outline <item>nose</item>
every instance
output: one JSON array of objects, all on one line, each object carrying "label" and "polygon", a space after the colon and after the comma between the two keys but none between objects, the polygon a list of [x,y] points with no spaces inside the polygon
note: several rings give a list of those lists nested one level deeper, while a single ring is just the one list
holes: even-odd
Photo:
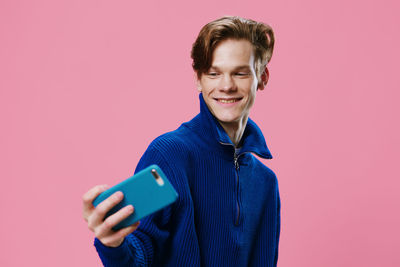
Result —
[{"label": "nose", "polygon": [[225,91],[232,91],[236,90],[236,86],[234,80],[231,76],[232,75],[224,75],[222,79],[220,81],[220,87],[219,85],[220,90]]}]

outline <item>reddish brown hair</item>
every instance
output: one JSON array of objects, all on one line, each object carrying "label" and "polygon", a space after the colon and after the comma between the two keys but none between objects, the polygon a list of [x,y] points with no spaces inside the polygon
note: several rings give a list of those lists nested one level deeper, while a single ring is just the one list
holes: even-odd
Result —
[{"label": "reddish brown hair", "polygon": [[191,53],[191,57],[193,60],[192,66],[199,79],[202,74],[208,71],[212,63],[212,57],[214,50],[220,42],[229,39],[244,39],[249,41],[254,46],[255,64],[255,69],[259,80],[267,64],[271,59],[275,42],[274,33],[271,27],[267,24],[235,16],[226,16],[208,23],[202,28],[196,40],[193,44]]}]

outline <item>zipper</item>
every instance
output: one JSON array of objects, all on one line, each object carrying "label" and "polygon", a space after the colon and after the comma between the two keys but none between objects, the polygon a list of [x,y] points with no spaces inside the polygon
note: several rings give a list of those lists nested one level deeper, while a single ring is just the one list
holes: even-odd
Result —
[{"label": "zipper", "polygon": [[236,198],[237,214],[235,222],[235,226],[238,226],[239,224],[240,211],[239,198],[239,176],[238,172],[239,170],[239,166],[238,159],[239,155],[236,154],[236,152],[235,150],[234,157],[234,164],[235,168],[236,184],[237,184],[236,189]]},{"label": "zipper", "polygon": [[234,224],[237,226],[239,225],[240,212],[239,197],[239,172],[240,166],[238,160],[239,157],[244,154],[250,152],[244,152],[237,154],[236,151],[235,147],[233,144],[220,142],[221,144],[226,145],[232,146],[234,149],[234,164],[236,180],[236,206],[237,212]]}]

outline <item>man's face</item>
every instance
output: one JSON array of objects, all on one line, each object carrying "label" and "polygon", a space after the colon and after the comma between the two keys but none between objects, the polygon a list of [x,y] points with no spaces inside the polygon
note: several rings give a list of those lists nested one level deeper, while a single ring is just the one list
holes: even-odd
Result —
[{"label": "man's face", "polygon": [[[228,39],[221,42],[214,50],[212,63],[210,68],[207,72],[203,73],[198,81],[198,90],[202,92],[205,102],[213,115],[223,124],[228,125],[233,125],[246,122],[251,108],[254,104],[257,88],[263,89],[263,82],[259,87],[255,70],[255,61],[253,47],[249,41]],[[265,74],[263,79],[266,80]]]}]

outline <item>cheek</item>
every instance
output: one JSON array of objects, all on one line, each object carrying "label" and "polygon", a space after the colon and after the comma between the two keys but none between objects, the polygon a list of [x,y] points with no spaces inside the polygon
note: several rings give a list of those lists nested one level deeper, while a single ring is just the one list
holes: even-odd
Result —
[{"label": "cheek", "polygon": [[248,98],[248,102],[247,107],[250,108],[254,105],[256,94],[256,90],[251,90],[249,93]]},{"label": "cheek", "polygon": [[201,88],[204,93],[207,93],[213,90],[214,87],[215,89],[215,86],[213,82],[214,81],[202,80],[200,83]]},{"label": "cheek", "polygon": [[255,98],[255,96],[257,89],[257,83],[253,81],[249,81],[247,82],[243,82],[240,86],[239,88],[242,88],[242,92],[246,95],[249,100]]}]

